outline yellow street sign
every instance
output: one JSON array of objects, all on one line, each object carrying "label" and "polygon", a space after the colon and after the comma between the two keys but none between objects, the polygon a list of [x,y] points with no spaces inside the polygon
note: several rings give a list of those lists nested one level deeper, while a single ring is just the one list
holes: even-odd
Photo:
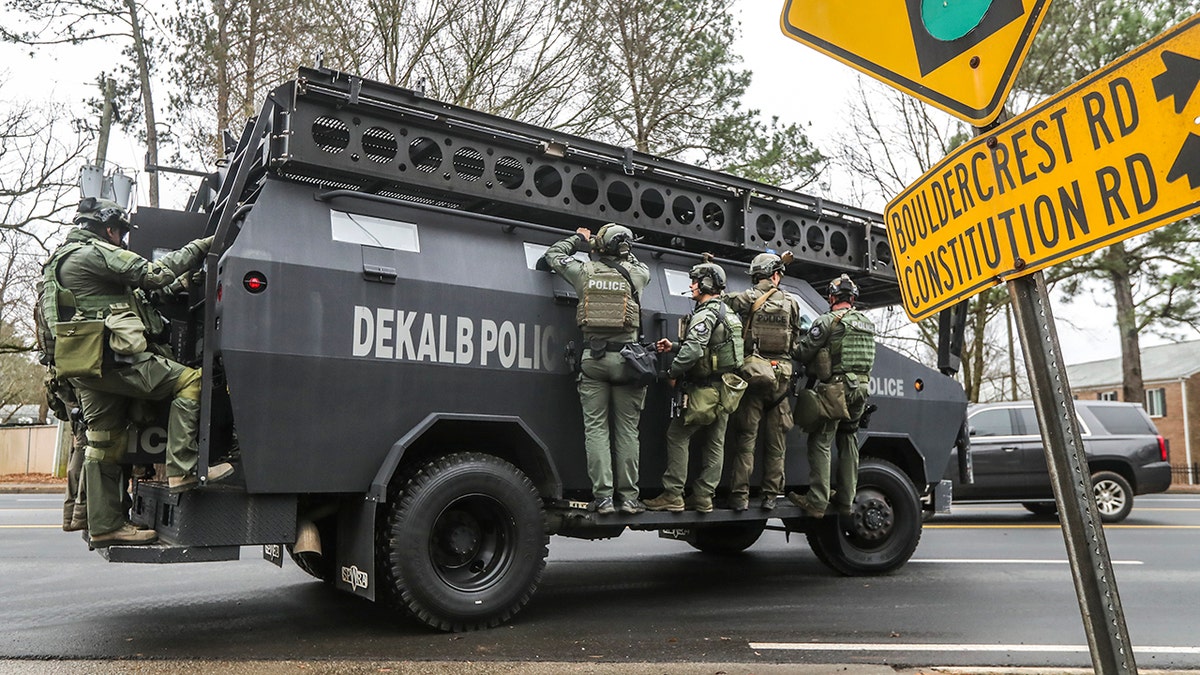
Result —
[{"label": "yellow street sign", "polygon": [[1042,21],[1049,0],[787,0],[780,20],[784,34],[974,125],[982,126],[995,119],[1003,106],[1017,72]]},{"label": "yellow street sign", "polygon": [[956,149],[888,204],[884,217],[906,312],[915,322],[992,286],[1200,212],[1200,96],[1195,94],[1200,78],[1200,17],[1199,13],[1016,118]]}]

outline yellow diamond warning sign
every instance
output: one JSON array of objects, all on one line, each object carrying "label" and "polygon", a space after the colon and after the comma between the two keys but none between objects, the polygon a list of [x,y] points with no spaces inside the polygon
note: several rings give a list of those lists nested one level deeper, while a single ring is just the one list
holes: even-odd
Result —
[{"label": "yellow diamond warning sign", "polygon": [[1049,0],[786,0],[780,24],[786,35],[979,127],[995,119],[1000,111],[1033,38],[1045,14]]},{"label": "yellow diamond warning sign", "polygon": [[887,205],[885,219],[905,309],[914,322],[1012,277],[1021,276],[1200,212],[1200,74],[1200,13],[1011,121],[958,148]]}]

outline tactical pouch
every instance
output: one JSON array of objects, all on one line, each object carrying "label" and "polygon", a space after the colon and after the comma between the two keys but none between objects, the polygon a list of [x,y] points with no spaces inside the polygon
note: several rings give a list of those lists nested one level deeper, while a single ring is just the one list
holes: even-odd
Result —
[{"label": "tactical pouch", "polygon": [[806,432],[811,432],[819,421],[821,414],[821,408],[816,391],[809,389],[804,389],[799,392],[793,410],[792,417],[794,424]]},{"label": "tactical pouch", "polygon": [[726,413],[733,414],[738,407],[748,387],[747,382],[735,373],[726,373],[720,376],[719,384],[720,406]]},{"label": "tactical pouch", "polygon": [[777,383],[777,373],[771,362],[755,352],[746,357],[737,372],[746,382],[749,388],[756,391],[761,390],[774,390]]},{"label": "tactical pouch", "polygon": [[104,348],[105,322],[101,320],[82,320],[55,323],[56,346],[55,351],[55,366],[58,376],[62,378],[83,377],[99,377],[102,373],[102,365]]},{"label": "tactical pouch", "polygon": [[658,363],[656,353],[649,350],[639,343],[629,343],[621,347],[619,353],[624,361],[625,382],[639,386],[647,386],[656,380]]},{"label": "tactical pouch", "polygon": [[113,352],[119,355],[130,355],[139,354],[147,350],[146,328],[139,316],[131,310],[110,313],[104,320],[104,326],[109,330],[109,345]]},{"label": "tactical pouch", "polygon": [[817,383],[816,388],[821,417],[832,420],[845,420],[850,419],[849,411],[846,400],[845,385],[840,379],[826,383]]},{"label": "tactical pouch", "polygon": [[832,376],[832,369],[831,356],[828,348],[821,348],[817,352],[809,370],[808,375],[822,382],[829,380]]},{"label": "tactical pouch", "polygon": [[683,420],[685,425],[691,426],[695,425],[706,426],[714,422],[721,402],[721,395],[716,386],[707,386],[695,389],[688,394],[687,404],[683,412]]}]

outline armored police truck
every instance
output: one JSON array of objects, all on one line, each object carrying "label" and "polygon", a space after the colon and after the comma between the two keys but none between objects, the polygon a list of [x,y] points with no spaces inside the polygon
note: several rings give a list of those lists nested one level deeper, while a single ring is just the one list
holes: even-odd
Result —
[{"label": "armored police truck", "polygon": [[[550,535],[602,539],[630,530],[657,531],[706,552],[734,553],[751,546],[766,529],[805,534],[817,557],[841,574],[882,574],[903,566],[920,540],[923,512],[949,509],[945,470],[966,413],[964,392],[953,379],[881,345],[871,382],[874,419],[861,433],[861,472],[853,515],[812,518],[783,500],[774,511],[728,509],[719,490],[715,512],[597,514],[585,508],[590,496],[579,402],[563,345],[576,338],[574,289],[539,262],[548,246],[583,227],[618,221],[640,236],[634,252],[649,265],[652,281],[640,296],[645,339],[676,338],[678,321],[691,311],[688,270],[707,251],[728,270],[732,292],[748,287],[747,262],[764,250],[793,251],[784,287],[797,296],[810,320],[828,307],[819,291],[844,271],[855,278],[867,307],[898,302],[895,274],[880,217],[861,209],[426,99],[421,93],[323,69],[306,69],[272,92],[238,139],[227,137],[228,155],[197,189],[184,211],[140,208],[132,247],[149,257],[205,234],[216,238],[203,270],[185,295],[162,301],[176,357],[203,370],[199,469],[230,458],[238,469],[234,479],[175,495],[153,478],[135,484],[133,519],[159,531],[158,544],[101,549],[108,561],[167,563],[237,559],[240,546],[263,545],[264,556],[280,565],[285,550],[306,572],[348,592],[387,603],[438,630],[478,629],[504,623],[530,601],[542,575]],[[651,385],[640,425],[642,493],[653,497],[663,470],[671,394],[665,383]],[[796,428],[788,439],[787,488],[802,491],[808,474],[802,432]],[[145,429],[134,462],[161,462],[161,431]]]}]

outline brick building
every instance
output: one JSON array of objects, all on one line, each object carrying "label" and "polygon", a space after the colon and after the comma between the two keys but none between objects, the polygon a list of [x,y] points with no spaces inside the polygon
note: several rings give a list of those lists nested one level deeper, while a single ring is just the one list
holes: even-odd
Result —
[{"label": "brick building", "polygon": [[[1174,471],[1173,483],[1200,484],[1200,372],[1200,340],[1143,348],[1141,358],[1145,391],[1145,406],[1159,431],[1169,443],[1171,461]],[[1066,366],[1075,399],[1120,400],[1122,376],[1120,357]]]}]

